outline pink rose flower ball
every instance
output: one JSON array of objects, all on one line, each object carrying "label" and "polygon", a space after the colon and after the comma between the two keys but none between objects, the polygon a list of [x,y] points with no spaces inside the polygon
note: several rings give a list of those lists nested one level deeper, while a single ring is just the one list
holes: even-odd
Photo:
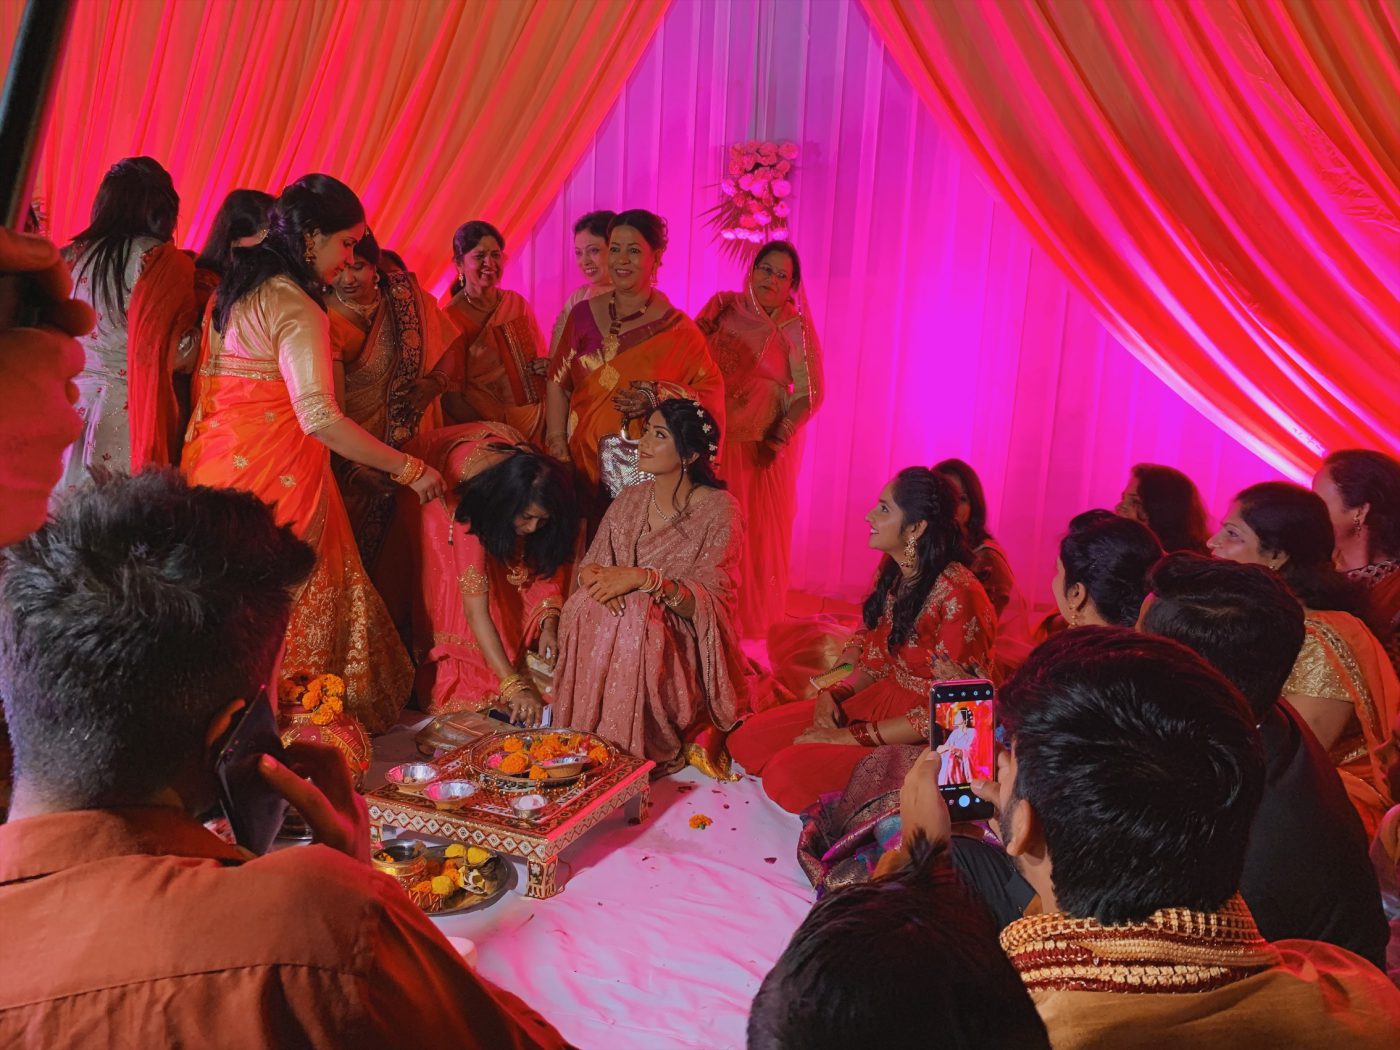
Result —
[{"label": "pink rose flower ball", "polygon": [[795,160],[799,155],[799,150],[797,145],[791,142],[784,142],[779,146],[777,151],[780,156],[788,160]]},{"label": "pink rose flower ball", "polygon": [[792,190],[792,186],[790,182],[784,179],[777,179],[772,182],[771,187],[773,195],[780,200],[790,196]]}]

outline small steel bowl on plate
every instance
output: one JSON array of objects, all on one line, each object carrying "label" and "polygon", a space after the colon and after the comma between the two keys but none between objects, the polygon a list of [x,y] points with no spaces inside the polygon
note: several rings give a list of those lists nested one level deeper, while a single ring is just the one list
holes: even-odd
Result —
[{"label": "small steel bowl on plate", "polygon": [[421,795],[425,787],[439,779],[440,773],[436,767],[428,763],[412,762],[393,767],[385,773],[386,781],[401,791],[412,794]]},{"label": "small steel bowl on plate", "polygon": [[511,805],[518,817],[528,820],[538,819],[539,813],[548,803],[548,799],[543,795],[532,793],[515,797],[511,801]]},{"label": "small steel bowl on plate", "polygon": [[434,781],[422,789],[422,796],[441,810],[454,811],[460,809],[469,803],[479,790],[477,784],[468,780],[451,779]]}]

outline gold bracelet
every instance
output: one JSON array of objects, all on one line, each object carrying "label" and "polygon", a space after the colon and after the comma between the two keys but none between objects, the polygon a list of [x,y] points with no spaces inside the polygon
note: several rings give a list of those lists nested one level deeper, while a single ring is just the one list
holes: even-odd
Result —
[{"label": "gold bracelet", "polygon": [[500,680],[498,691],[502,699],[509,700],[523,689],[529,686],[523,675],[517,672]]},{"label": "gold bracelet", "polygon": [[663,603],[669,608],[676,611],[684,602],[685,598],[685,593],[683,585],[677,580],[668,581],[673,584],[674,590],[670,596],[666,595],[664,589],[664,583],[661,591]]},{"label": "gold bracelet", "polygon": [[406,454],[405,464],[398,472],[390,474],[391,480],[400,485],[411,485],[422,477],[426,470],[426,464],[422,459]]}]

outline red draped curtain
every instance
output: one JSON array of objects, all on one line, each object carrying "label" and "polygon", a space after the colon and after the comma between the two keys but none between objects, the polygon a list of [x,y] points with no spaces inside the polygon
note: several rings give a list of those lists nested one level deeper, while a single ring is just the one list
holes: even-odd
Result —
[{"label": "red draped curtain", "polygon": [[1154,371],[1225,429],[1294,477],[1312,471],[1325,451],[1347,445],[1400,449],[1400,84],[1399,6],[1381,0],[862,0],[872,23],[926,104],[958,131],[993,184],[1124,343]]},{"label": "red draped curtain", "polygon": [[[429,286],[447,274],[451,231],[468,218],[485,218],[499,226],[509,242],[524,236],[557,192],[614,102],[664,14],[670,0],[411,0],[79,0],[37,181],[56,240],[82,229],[99,181],[112,162],[126,155],[149,154],[170,169],[182,198],[178,241],[198,248],[226,191],[239,186],[278,192],[288,181],[313,170],[336,175],[361,194],[380,244],[400,250]],[[0,0],[0,62],[6,64],[23,7],[21,0]]]}]

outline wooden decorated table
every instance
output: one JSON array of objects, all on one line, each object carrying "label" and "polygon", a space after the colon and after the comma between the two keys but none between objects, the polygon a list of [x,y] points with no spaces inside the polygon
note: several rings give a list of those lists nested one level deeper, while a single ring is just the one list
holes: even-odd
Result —
[{"label": "wooden decorated table", "polygon": [[519,816],[510,801],[519,793],[500,789],[493,778],[481,774],[470,756],[487,742],[481,741],[448,751],[432,761],[444,779],[464,779],[476,782],[479,789],[464,808],[454,811],[440,809],[423,797],[388,784],[365,795],[375,836],[383,837],[385,831],[413,832],[485,848],[526,861],[528,875],[526,896],[541,899],[552,897],[563,889],[556,875],[559,854],[618,809],[628,806],[628,816],[641,822],[648,815],[651,762],[634,758],[615,749],[606,767],[585,774],[572,784],[540,790],[549,803],[530,819]]}]

